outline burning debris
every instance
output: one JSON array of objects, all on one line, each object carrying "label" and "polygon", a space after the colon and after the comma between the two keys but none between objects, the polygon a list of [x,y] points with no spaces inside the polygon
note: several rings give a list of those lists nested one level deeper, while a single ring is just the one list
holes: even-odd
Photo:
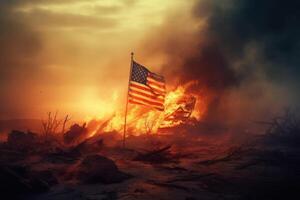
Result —
[{"label": "burning debris", "polygon": [[[49,112],[41,124],[41,130],[28,131],[27,126],[1,129],[7,135],[0,137],[0,199],[70,199],[74,200],[91,199],[142,199],[183,199],[187,200],[204,199],[297,199],[300,191],[300,121],[297,116],[289,112],[282,116],[258,123],[268,126],[264,134],[255,130],[257,123],[248,125],[248,121],[268,117],[284,106],[297,104],[300,98],[299,91],[299,1],[259,0],[234,0],[154,1],[140,0],[83,2],[83,0],[69,1],[6,1],[0,3],[0,83],[1,92],[0,117],[6,119],[13,117],[32,117],[38,115],[37,108],[47,109],[63,105],[64,111],[81,113],[80,118],[89,117],[90,121],[75,122],[69,127],[70,115],[59,118],[57,113]],[[144,64],[136,61],[131,53],[126,106],[123,113],[123,99],[118,96],[125,83],[124,57],[118,54],[129,47],[143,51],[139,56]],[[106,41],[98,43],[100,37]]]},{"label": "burning debris", "polygon": [[[135,196],[139,199],[146,199],[150,196],[161,197],[172,192],[172,199],[185,198],[197,199],[202,198],[214,199],[220,196],[225,196],[231,199],[261,199],[265,193],[274,200],[276,196],[283,197],[276,192],[277,191],[293,194],[298,190],[299,180],[297,175],[299,162],[299,146],[290,146],[281,139],[283,133],[285,138],[294,137],[298,134],[299,122],[295,115],[289,114],[276,118],[275,123],[268,123],[271,128],[267,129],[266,134],[243,143],[233,145],[231,141],[213,142],[192,134],[180,134],[181,129],[174,129],[175,133],[171,135],[147,134],[136,136],[127,136],[128,149],[120,148],[122,137],[112,137],[112,135],[121,135],[117,132],[111,133],[102,132],[93,135],[89,134],[88,126],[72,125],[62,138],[56,135],[56,142],[43,134],[36,134],[29,132],[12,131],[6,142],[0,145],[0,177],[6,190],[1,194],[11,197],[30,197],[40,194],[42,199],[54,195],[71,197],[75,191],[80,191],[80,196],[97,198],[108,197],[107,191],[111,191],[119,198],[126,196]],[[72,188],[62,195],[55,189],[57,185],[63,186],[68,185]],[[65,143],[65,137],[70,137],[70,135],[81,138],[72,140],[72,143]],[[276,178],[284,182],[288,187],[282,188]],[[268,139],[271,135],[276,139],[276,144]],[[105,140],[116,140],[115,142],[109,141],[107,146]],[[81,190],[82,185],[87,189]],[[97,194],[94,193],[97,187]]]},{"label": "burning debris", "polygon": [[[126,137],[122,137],[124,124],[123,115],[118,113],[104,119],[94,119],[81,125],[75,123],[65,132],[68,115],[62,120],[57,119],[57,113],[53,116],[49,112],[47,121],[43,121],[43,130],[41,134],[29,132],[13,131],[8,135],[8,140],[0,145],[0,179],[8,183],[7,187],[13,187],[20,193],[16,194],[9,188],[2,194],[12,197],[35,197],[39,193],[43,193],[47,199],[56,186],[63,186],[70,185],[75,191],[86,185],[89,191],[83,191],[79,194],[88,199],[92,196],[109,198],[108,191],[112,191],[114,198],[121,198],[135,196],[139,199],[146,199],[153,196],[159,198],[172,191],[172,199],[196,199],[200,198],[215,199],[221,197],[232,199],[261,199],[264,195],[263,187],[273,200],[277,196],[271,193],[274,187],[278,191],[282,191],[280,186],[274,177],[279,177],[287,186],[300,185],[299,176],[290,176],[299,172],[297,167],[300,163],[298,145],[288,145],[292,142],[298,144],[299,134],[299,120],[295,115],[288,113],[281,117],[275,118],[270,122],[262,122],[270,126],[267,130],[266,134],[260,137],[250,136],[247,141],[236,144],[223,138],[219,133],[220,139],[212,135],[208,136],[200,133],[211,128],[201,120],[207,108],[205,100],[201,95],[187,92],[196,83],[192,82],[166,93],[165,100],[165,111],[161,112],[145,107],[132,106],[128,109],[127,124],[128,128]],[[300,188],[287,187],[282,190],[293,195]],[[213,128],[219,132],[224,132],[217,125],[213,124]],[[97,195],[91,194],[95,192],[92,185],[97,186]],[[120,148],[126,138],[126,148]],[[62,127],[62,134],[57,130]],[[67,199],[74,194],[71,192]]]},{"label": "burning debris", "polygon": [[174,105],[175,110],[171,111],[170,113],[166,113],[161,125],[160,124],[160,128],[173,126],[182,124],[183,123],[184,123],[191,117],[192,113],[194,110],[196,102],[196,98],[193,96],[184,96],[176,102],[176,108]]},{"label": "burning debris", "polygon": [[[155,134],[159,133],[161,129],[166,129],[178,126],[183,124],[190,123],[194,123],[195,120],[200,121],[206,109],[204,98],[197,94],[190,94],[186,91],[195,84],[195,82],[191,82],[189,83],[178,87],[173,90],[166,93],[165,102],[165,108],[162,112],[157,110],[142,106],[133,105],[129,107],[127,115],[127,121],[128,135]],[[119,132],[120,134],[123,132],[124,122],[124,114],[117,112],[111,117],[106,120],[100,120],[102,119],[95,120],[91,120],[88,124],[93,124],[90,136],[96,135],[103,132]],[[96,122],[99,125],[95,125]]]}]

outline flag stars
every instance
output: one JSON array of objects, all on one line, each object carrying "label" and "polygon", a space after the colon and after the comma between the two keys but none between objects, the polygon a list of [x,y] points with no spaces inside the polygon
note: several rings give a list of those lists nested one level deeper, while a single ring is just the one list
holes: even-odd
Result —
[{"label": "flag stars", "polygon": [[132,68],[131,80],[139,83],[144,84],[146,85],[147,81],[148,70],[146,69],[142,66],[135,62],[134,61]]}]

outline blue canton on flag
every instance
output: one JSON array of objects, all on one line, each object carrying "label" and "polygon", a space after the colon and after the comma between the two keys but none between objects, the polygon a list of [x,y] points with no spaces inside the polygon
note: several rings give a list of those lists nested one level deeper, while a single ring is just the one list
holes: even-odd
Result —
[{"label": "blue canton on flag", "polygon": [[148,70],[144,67],[135,62],[133,62],[131,78],[131,80],[139,83],[147,85],[146,84],[147,82]]}]

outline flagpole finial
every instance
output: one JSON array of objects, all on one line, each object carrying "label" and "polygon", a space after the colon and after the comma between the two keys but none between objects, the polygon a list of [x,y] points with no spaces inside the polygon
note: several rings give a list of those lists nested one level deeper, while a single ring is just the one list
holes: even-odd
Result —
[{"label": "flagpole finial", "polygon": [[134,54],[135,53],[131,52],[131,59],[133,59]]}]

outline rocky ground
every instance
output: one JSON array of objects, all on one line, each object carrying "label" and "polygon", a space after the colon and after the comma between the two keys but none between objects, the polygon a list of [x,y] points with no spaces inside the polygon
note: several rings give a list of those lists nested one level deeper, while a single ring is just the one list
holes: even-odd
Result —
[{"label": "rocky ground", "polygon": [[[242,142],[232,144],[231,139],[210,140],[194,135],[181,134],[164,136],[143,136],[127,138],[127,148],[121,148],[121,141],[115,140],[110,137],[99,135],[71,146],[67,146],[51,140],[43,141],[32,133],[12,132],[7,141],[0,146],[0,169],[1,199],[48,199],[71,199],[75,200],[90,199],[181,199],[185,200],[202,199],[294,199],[298,197],[300,192],[300,168],[299,127],[295,127],[285,134],[278,134],[278,127],[271,127],[264,136],[252,136]],[[280,133],[287,127],[281,127]]]}]

